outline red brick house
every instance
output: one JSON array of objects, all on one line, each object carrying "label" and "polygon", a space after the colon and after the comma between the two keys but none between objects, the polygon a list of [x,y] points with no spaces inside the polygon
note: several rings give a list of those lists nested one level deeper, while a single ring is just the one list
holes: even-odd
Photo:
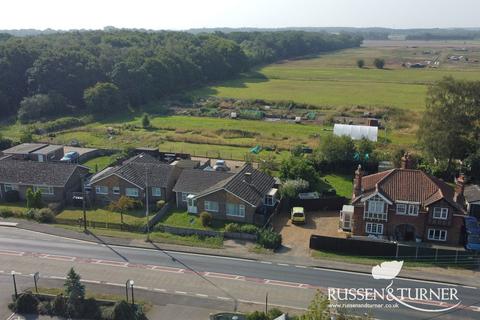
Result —
[{"label": "red brick house", "polygon": [[408,154],[402,158],[401,167],[370,175],[364,176],[360,165],[355,174],[352,204],[353,212],[342,212],[341,226],[347,220],[353,236],[364,236],[373,235],[384,239],[402,241],[430,241],[450,245],[457,245],[461,243],[463,220],[465,213],[462,207],[464,186],[464,179],[463,175],[457,178],[455,190],[439,178],[428,175],[422,171],[410,169],[411,160]]}]

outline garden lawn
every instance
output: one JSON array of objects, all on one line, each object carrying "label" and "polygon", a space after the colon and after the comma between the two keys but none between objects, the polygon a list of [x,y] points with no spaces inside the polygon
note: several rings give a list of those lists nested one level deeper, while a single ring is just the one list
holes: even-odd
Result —
[{"label": "garden lawn", "polygon": [[353,179],[351,175],[333,174],[328,174],[321,178],[326,182],[326,183],[336,190],[337,195],[350,199],[352,195],[353,189]]},{"label": "garden lawn", "polygon": [[[114,223],[118,224],[121,223],[121,214],[116,212],[109,211],[104,209],[96,209],[92,210],[87,210],[87,221],[92,221],[102,223]],[[124,224],[135,226],[141,226],[146,223],[145,212],[144,210],[136,210],[138,211],[133,211],[123,214],[123,218]],[[78,221],[78,219],[83,219],[83,213],[82,209],[66,209],[62,212],[55,218],[69,220]],[[154,216],[151,214],[150,218]]]},{"label": "garden lawn", "polygon": [[96,157],[82,164],[85,166],[89,168],[90,168],[90,172],[95,173],[100,171],[104,169],[114,162],[117,156],[116,154],[113,155]]},{"label": "garden lawn", "polygon": [[5,209],[18,212],[25,212],[27,209],[25,204],[23,203],[0,203],[0,210],[3,209]]},{"label": "garden lawn", "polygon": [[198,215],[190,214],[186,211],[178,210],[173,210],[163,217],[159,223],[166,226],[179,227],[189,228],[196,229],[205,230],[224,231],[225,221],[217,220],[213,220],[211,227],[204,227]]}]

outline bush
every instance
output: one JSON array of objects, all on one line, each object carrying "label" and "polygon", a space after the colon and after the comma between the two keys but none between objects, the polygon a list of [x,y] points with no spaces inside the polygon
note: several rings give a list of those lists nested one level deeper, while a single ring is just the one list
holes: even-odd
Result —
[{"label": "bush", "polygon": [[282,240],[282,239],[281,235],[277,233],[270,229],[263,229],[257,233],[258,237],[257,238],[257,243],[263,247],[267,249],[276,249],[281,246]]},{"label": "bush", "polygon": [[247,315],[247,320],[269,320],[268,316],[263,312],[258,311],[254,311],[254,312]]},{"label": "bush", "polygon": [[0,210],[0,217],[5,218],[7,218],[15,216],[15,214],[12,210],[4,208],[3,208],[1,209]]},{"label": "bush", "polygon": [[43,208],[35,212],[35,220],[41,223],[54,223],[55,221],[55,215],[51,209],[47,208]]},{"label": "bush", "polygon": [[10,190],[5,192],[5,201],[9,203],[14,203],[19,201],[19,192],[16,190]]},{"label": "bush", "polygon": [[35,220],[37,218],[38,214],[38,210],[36,209],[28,209],[25,214],[25,217],[30,220]]},{"label": "bush", "polygon": [[85,124],[85,121],[81,119],[72,117],[64,117],[66,118],[61,118],[56,120],[47,122],[39,127],[41,128],[37,129],[35,133],[39,134],[44,133],[48,133],[57,131],[65,129],[68,129],[81,126]]},{"label": "bush", "polygon": [[229,223],[225,225],[225,230],[226,232],[230,232],[234,233],[236,232],[240,232],[241,228],[241,226],[237,223]]},{"label": "bush", "polygon": [[289,199],[293,199],[297,197],[299,193],[303,192],[308,191],[309,187],[309,182],[301,179],[296,179],[298,180],[288,180],[283,183],[280,189],[280,193],[283,198]]},{"label": "bush", "polygon": [[112,320],[132,320],[136,318],[135,313],[135,312],[130,304],[123,300],[115,303],[115,304],[112,311]]},{"label": "bush", "polygon": [[163,200],[158,200],[156,203],[157,210],[158,210],[162,209],[165,204],[165,201]]},{"label": "bush", "polygon": [[365,61],[362,59],[358,59],[357,61],[357,65],[359,68],[363,68],[365,65]]},{"label": "bush", "polygon": [[376,58],[374,60],[374,64],[377,69],[383,69],[385,65],[385,61],[384,59]]},{"label": "bush", "polygon": [[207,227],[211,225],[213,218],[212,214],[204,211],[205,212],[201,212],[200,217],[200,219],[202,226]]},{"label": "bush", "polygon": [[240,228],[240,232],[251,234],[256,234],[258,232],[259,228],[253,225],[247,224],[246,225],[242,225]]},{"label": "bush", "polygon": [[52,315],[52,306],[50,302],[51,301],[41,301],[37,306],[37,313],[40,315]]},{"label": "bush", "polygon": [[37,312],[37,307],[39,302],[37,298],[30,292],[24,292],[26,293],[21,293],[15,301],[13,307],[14,307],[13,311],[20,313],[33,313]]},{"label": "bush", "polygon": [[83,317],[89,319],[101,319],[101,310],[95,298],[89,298],[85,300],[84,301]]},{"label": "bush", "polygon": [[55,297],[52,303],[52,314],[58,316],[63,316],[66,314],[67,310],[66,300],[62,293],[60,294]]},{"label": "bush", "polygon": [[60,213],[63,209],[63,204],[59,202],[54,202],[56,203],[50,203],[48,204],[48,208],[56,215]]}]

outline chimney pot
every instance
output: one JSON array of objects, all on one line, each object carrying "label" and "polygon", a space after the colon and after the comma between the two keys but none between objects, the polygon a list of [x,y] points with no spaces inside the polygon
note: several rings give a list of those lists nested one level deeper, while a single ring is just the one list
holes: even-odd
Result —
[{"label": "chimney pot", "polygon": [[359,163],[357,170],[355,171],[354,184],[353,196],[354,198],[362,193],[362,181],[363,173],[361,165]]},{"label": "chimney pot", "polygon": [[244,177],[244,181],[249,184],[251,184],[251,179],[252,173],[250,172],[245,172]]}]

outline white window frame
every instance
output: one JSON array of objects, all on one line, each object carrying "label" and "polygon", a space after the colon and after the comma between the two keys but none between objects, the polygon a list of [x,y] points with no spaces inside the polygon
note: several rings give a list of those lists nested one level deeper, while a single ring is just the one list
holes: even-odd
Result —
[{"label": "white window frame", "polygon": [[187,198],[189,194],[190,193],[185,192],[181,192],[181,201],[183,202],[187,202]]},{"label": "white window frame", "polygon": [[[245,205],[241,204],[227,203],[226,208],[226,215],[229,216],[245,218]],[[233,211],[230,210],[234,207]]]},{"label": "white window frame", "polygon": [[112,189],[112,193],[115,195],[119,195],[120,193],[120,187],[113,187]]},{"label": "white window frame", "polygon": [[152,187],[151,190],[151,195],[154,197],[161,197],[162,195],[162,189],[159,187]]},{"label": "white window frame", "polygon": [[[447,220],[448,218],[449,209],[444,207],[434,207],[433,210],[433,218],[436,219],[443,220]],[[438,209],[440,210],[437,210]]]},{"label": "white window frame", "polygon": [[[407,214],[408,206],[407,204],[403,203],[397,203],[396,206],[396,213],[400,215],[403,215]],[[400,210],[401,207],[403,207],[403,210]]]},{"label": "white window frame", "polygon": [[418,216],[419,210],[419,205],[413,204],[409,204],[408,207],[407,211],[407,215],[412,216]]},{"label": "white window frame", "polygon": [[[95,189],[96,194],[103,195],[107,195],[109,191],[107,186],[96,186]],[[105,191],[102,191],[103,190]]]},{"label": "white window frame", "polygon": [[125,188],[125,195],[129,197],[139,197],[139,193],[140,193],[138,188]]},{"label": "white window frame", "polygon": [[219,203],[215,201],[204,200],[204,207],[205,211],[214,212],[218,212],[219,210]]},{"label": "white window frame", "polygon": [[379,235],[383,235],[384,229],[384,225],[380,223],[377,223],[367,222],[365,228],[365,232],[369,234]]},{"label": "white window frame", "polygon": [[[377,195],[365,201],[364,210],[364,218],[376,219],[378,220],[387,221],[387,208],[388,204],[379,196]],[[374,207],[373,209],[370,207]]]},{"label": "white window frame", "polygon": [[439,241],[447,241],[447,234],[448,234],[447,230],[439,229],[428,229],[428,234],[427,236],[428,240]]},{"label": "white window frame", "polygon": [[265,195],[265,199],[264,202],[266,206],[274,206],[276,201],[276,200],[274,195],[267,195],[269,194]]},{"label": "white window frame", "polygon": [[40,190],[41,194],[44,195],[54,195],[54,188],[50,186],[34,186],[34,188],[33,188],[35,192],[38,190]]},{"label": "white window frame", "polygon": [[18,190],[18,185],[16,184],[4,184],[4,191],[6,192],[11,191]]}]

